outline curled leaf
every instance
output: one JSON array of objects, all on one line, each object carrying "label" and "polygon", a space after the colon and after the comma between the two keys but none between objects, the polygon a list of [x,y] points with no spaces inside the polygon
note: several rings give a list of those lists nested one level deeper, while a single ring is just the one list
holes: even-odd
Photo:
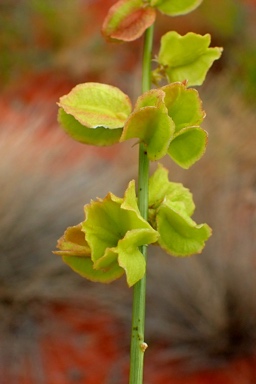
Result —
[{"label": "curled leaf", "polygon": [[102,29],[102,33],[104,37],[108,40],[113,41],[132,41],[138,39],[144,32],[144,31],[154,23],[156,15],[154,8],[147,6],[143,0],[120,0],[111,7],[104,21]]},{"label": "curled leaf", "polygon": [[128,286],[133,285],[144,276],[145,270],[145,260],[139,249],[140,246],[152,243],[156,241],[158,237],[157,233],[140,214],[138,209],[135,191],[135,182],[131,181],[126,191],[124,198],[120,198],[110,193],[102,200],[94,201],[90,204],[85,206],[86,218],[82,225],[83,230],[86,234],[86,238],[91,250],[91,258],[94,264],[94,269],[101,270],[113,265],[118,265],[126,274]]},{"label": "curled leaf", "polygon": [[63,261],[72,268],[75,272],[88,279],[95,282],[108,283],[119,278],[126,272],[127,282],[129,286],[133,285],[145,275],[145,259],[140,251],[139,247],[156,241],[158,237],[157,233],[141,216],[137,204],[135,192],[135,183],[131,182],[126,190],[124,198],[120,198],[110,193],[102,200],[94,201],[85,206],[86,218],[82,224],[67,228],[64,234],[58,241],[57,246],[59,250],[52,253],[62,256]]},{"label": "curled leaf", "polygon": [[161,12],[170,16],[176,16],[186,14],[192,11],[198,7],[202,2],[204,0],[152,0],[150,2],[151,6],[155,7]]},{"label": "curled leaf", "polygon": [[198,85],[202,84],[210,67],[212,66],[213,62],[221,56],[222,48],[217,47],[213,48],[209,48],[211,38],[209,34],[204,35],[204,36],[190,32],[183,36],[174,31],[166,33],[162,38],[158,59],[161,68],[161,72],[165,72],[169,82],[180,82],[187,81],[189,86]]},{"label": "curled leaf", "polygon": [[173,202],[177,202],[182,203],[187,214],[190,216],[194,213],[195,206],[191,192],[180,183],[170,182],[168,178],[168,170],[160,164],[158,164],[158,167],[149,180],[149,200],[148,202],[150,210],[151,209],[157,210],[164,201],[167,198]]},{"label": "curled leaf", "polygon": [[76,140],[91,145],[110,145],[118,141],[121,135],[124,124],[131,111],[131,103],[129,97],[117,88],[109,85],[96,83],[87,83],[78,85],[67,95],[61,97],[58,104],[60,108],[58,118],[60,123],[68,134]]},{"label": "curled leaf", "polygon": [[59,239],[57,243],[57,248],[61,249],[59,250],[61,251],[55,251],[52,253],[63,256],[65,255],[70,256],[75,255],[83,257],[90,257],[91,253],[90,247],[85,239],[85,235],[82,231],[82,226],[83,225],[79,224],[78,225],[70,227],[68,227],[64,233],[64,235]]},{"label": "curled leaf", "polygon": [[139,96],[136,102],[134,110],[137,111],[144,107],[155,107],[164,112],[166,112],[165,101],[164,103],[165,95],[165,91],[164,93],[162,89],[152,89]]},{"label": "curled leaf", "polygon": [[91,259],[91,251],[89,246],[85,238],[85,234],[82,231],[82,225],[80,224],[72,227],[68,227],[63,236],[58,240],[57,244],[57,248],[60,250],[52,252],[57,255],[62,256],[62,260],[72,269],[77,273],[91,281],[95,282],[108,283],[122,276],[124,273],[123,269],[118,266],[119,265],[114,264],[103,270],[96,270]]},{"label": "curled leaf", "polygon": [[121,136],[120,141],[124,141],[133,138],[137,138],[144,144],[149,160],[153,161],[158,160],[167,154],[169,154],[175,162],[184,168],[188,168],[198,160],[199,160],[205,151],[207,140],[207,133],[199,127],[205,116],[205,113],[202,108],[202,104],[198,92],[194,89],[188,89],[184,83],[176,82],[163,87],[159,89],[154,89],[145,93],[138,98],[134,110],[126,122]]},{"label": "curled leaf", "polygon": [[151,177],[149,181],[149,221],[153,228],[157,230],[159,234],[158,243],[165,251],[175,256],[187,256],[192,254],[201,252],[207,240],[211,234],[211,230],[206,223],[198,225],[189,217],[193,214],[195,207],[192,196],[189,190],[179,183],[173,183],[168,180],[168,171],[160,165]]},{"label": "curled leaf", "polygon": [[148,158],[152,161],[162,158],[167,152],[174,130],[174,124],[171,118],[168,116],[167,109],[164,102],[165,93],[160,89],[148,91],[138,98],[134,111],[126,121],[120,141],[127,140],[133,138],[138,138],[144,143],[147,153]]},{"label": "curled leaf", "polygon": [[123,133],[120,140],[121,141],[127,140],[131,138],[139,138],[141,142],[143,142],[145,146],[149,160],[153,161],[157,160],[161,158],[167,153],[174,128],[174,125],[168,114],[160,111],[155,107],[145,107],[138,111],[134,112],[127,121],[125,125]]},{"label": "curled leaf", "polygon": [[179,204],[170,202],[164,203],[158,209],[156,220],[157,224],[157,229],[160,235],[158,242],[161,247],[167,252],[175,256],[187,256],[201,252],[205,245],[206,240],[211,236],[211,228],[206,224],[197,225],[186,213]]},{"label": "curled leaf", "polygon": [[76,120],[71,114],[67,114],[61,107],[58,112],[58,121],[61,125],[65,132],[75,140],[82,143],[90,145],[99,146],[109,146],[118,142],[121,136],[123,128],[111,129],[101,127],[93,128],[95,129],[88,128],[83,125]]},{"label": "curled leaf", "polygon": [[178,133],[171,142],[168,151],[169,156],[179,165],[183,168],[187,169],[191,166],[202,157],[205,152],[206,147],[208,139],[208,135],[206,131],[199,127],[187,127],[178,132]]},{"label": "curled leaf", "polygon": [[88,258],[82,258],[75,256],[71,257],[63,256],[63,260],[72,270],[80,275],[85,278],[93,282],[105,283],[109,283],[116,280],[121,277],[124,273],[123,269],[116,264],[112,265],[108,268],[100,270],[95,269],[92,260]]},{"label": "curled leaf", "polygon": [[161,88],[165,92],[165,97],[164,101],[168,111],[169,116],[171,117],[175,124],[175,133],[186,127],[199,126],[202,122],[205,116],[205,112],[202,108],[202,102],[196,89],[188,89],[185,84],[178,82],[167,85]]},{"label": "curled leaf", "polygon": [[176,82],[160,88],[165,92],[165,99],[164,99],[169,115],[175,124],[175,131],[168,149],[168,154],[177,164],[186,169],[193,165],[197,161],[201,158],[205,151],[207,143],[207,132],[200,128],[199,124],[201,124],[205,116],[205,113],[202,108],[202,104],[198,92],[194,89],[187,89],[185,84]]}]

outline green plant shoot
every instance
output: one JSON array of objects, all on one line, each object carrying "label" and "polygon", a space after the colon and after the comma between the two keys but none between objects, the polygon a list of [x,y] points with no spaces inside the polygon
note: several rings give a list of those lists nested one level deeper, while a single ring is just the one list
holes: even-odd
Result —
[{"label": "green plant shoot", "polygon": [[[106,146],[136,138],[140,144],[137,188],[134,179],[129,183],[123,197],[119,197],[110,192],[104,197],[91,202],[84,207],[85,220],[74,227],[69,227],[58,241],[56,254],[61,256],[64,262],[80,275],[94,282],[109,283],[124,275],[129,287],[134,286],[134,297],[131,346],[130,384],[143,384],[143,358],[147,346],[144,340],[145,287],[146,263],[146,247],[152,244],[160,247],[172,256],[183,257],[202,252],[207,240],[211,235],[211,228],[206,224],[197,224],[192,218],[195,208],[191,192],[180,183],[171,182],[168,177],[168,170],[159,163],[157,170],[149,176],[150,162],[159,160],[167,155],[182,168],[188,169],[203,156],[207,145],[208,135],[201,127],[205,114],[198,91],[189,87],[202,84],[213,62],[221,56],[222,48],[210,46],[210,35],[203,36],[193,33],[182,36],[172,30],[162,37],[155,70],[151,69],[153,33],[153,26],[158,11],[172,17],[189,13],[200,5],[201,0],[119,0],[110,9],[103,24],[102,33],[108,42],[122,42],[133,41],[145,33],[143,59],[142,92],[133,107],[129,96],[110,84],[88,83],[78,85],[59,100],[58,120],[64,131],[74,139],[88,145]],[[165,79],[166,85],[151,89],[151,83],[159,84]]]}]

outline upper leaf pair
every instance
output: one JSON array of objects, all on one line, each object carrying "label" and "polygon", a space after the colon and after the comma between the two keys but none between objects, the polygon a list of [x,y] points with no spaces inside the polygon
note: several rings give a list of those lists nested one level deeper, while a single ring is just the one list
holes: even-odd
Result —
[{"label": "upper leaf pair", "polygon": [[148,27],[149,27],[154,23],[156,16],[156,9],[161,12],[170,16],[175,16],[189,13],[201,4],[202,0],[124,0],[120,0],[111,7],[103,24],[102,32],[106,39],[112,41],[132,41],[140,37]]},{"label": "upper leaf pair", "polygon": [[107,145],[133,138],[137,138],[146,145],[148,158],[153,161],[158,160],[167,154],[183,168],[188,168],[198,160],[204,152],[207,141],[207,133],[199,127],[205,115],[202,109],[202,104],[197,91],[193,89],[188,89],[184,83],[173,83],[158,89],[154,89],[145,93],[138,98],[133,113],[129,97],[116,87],[95,83],[86,83],[77,86],[67,95],[60,98],[59,121],[67,133],[75,139],[87,144],[100,146]]}]

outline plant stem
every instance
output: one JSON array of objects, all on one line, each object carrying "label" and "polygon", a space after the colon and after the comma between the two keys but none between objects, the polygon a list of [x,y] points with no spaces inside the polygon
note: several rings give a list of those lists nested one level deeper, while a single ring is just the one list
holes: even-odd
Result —
[{"label": "plant stem", "polygon": [[[133,294],[133,303],[132,326],[131,344],[130,367],[130,377],[129,384],[143,384],[143,372],[144,354],[146,345],[144,342],[145,314],[146,282],[146,274],[139,282],[135,284]],[[142,217],[147,220],[148,202],[149,162],[145,146],[141,142],[139,149],[139,160],[138,183],[138,204]],[[153,26],[152,26],[146,30],[144,38],[142,73],[142,91],[143,93],[151,89],[151,55],[153,39]],[[147,256],[147,247],[142,245],[141,250],[146,260]]]}]

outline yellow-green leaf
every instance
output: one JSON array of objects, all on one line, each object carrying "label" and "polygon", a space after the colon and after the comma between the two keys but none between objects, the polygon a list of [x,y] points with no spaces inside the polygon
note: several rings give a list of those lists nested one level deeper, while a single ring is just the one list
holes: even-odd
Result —
[{"label": "yellow-green leaf", "polygon": [[214,61],[220,57],[223,49],[219,47],[209,48],[211,38],[209,34],[204,35],[204,36],[190,32],[183,36],[174,31],[172,31],[165,34],[161,39],[161,44],[158,57],[158,61],[161,67],[161,71],[166,73],[166,75],[170,83],[179,81],[180,82],[187,81],[189,86],[198,85],[202,84],[208,71],[212,65]]},{"label": "yellow-green leaf", "polygon": [[61,125],[64,131],[71,137],[75,140],[82,143],[89,145],[100,146],[109,146],[118,142],[122,134],[123,128],[111,129],[101,127],[93,128],[95,129],[88,128],[83,125],[76,120],[71,114],[67,114],[61,107],[58,112],[58,121]]},{"label": "yellow-green leaf", "polygon": [[145,93],[141,96],[138,99],[135,106],[134,111],[126,121],[120,141],[124,141],[133,138],[137,138],[144,143],[147,153],[148,158],[152,161],[158,160],[166,154],[174,132],[174,123],[168,115],[168,111],[165,104],[165,92],[161,89],[154,89]]},{"label": "yellow-green leaf", "polygon": [[151,0],[150,2],[151,6],[153,6],[157,8],[161,12],[170,16],[176,16],[186,14],[192,11],[198,7],[202,2],[204,0]]},{"label": "yellow-green leaf", "polygon": [[71,257],[63,256],[63,260],[72,270],[80,275],[85,278],[93,282],[109,283],[119,278],[124,274],[124,270],[117,265],[116,263],[111,265],[111,267],[103,269],[95,269],[92,260],[89,258],[83,258],[75,256]]},{"label": "yellow-green leaf", "polygon": [[158,168],[156,170],[152,175],[149,180],[149,202],[148,200],[149,208],[152,209],[157,210],[161,204],[165,201],[165,203],[168,201],[182,203],[187,214],[190,216],[194,213],[195,206],[191,192],[180,183],[173,182],[169,181],[168,176],[168,170],[160,164],[158,164]]},{"label": "yellow-green leaf", "polygon": [[91,257],[95,270],[101,270],[111,268],[116,264],[125,271],[128,285],[132,285],[142,278],[145,272],[145,263],[144,258],[139,249],[140,246],[156,242],[158,234],[140,214],[137,204],[137,200],[135,192],[135,183],[131,180],[125,193],[124,198],[120,198],[110,193],[103,199],[98,199],[98,201],[93,201],[85,207],[86,219],[82,224],[82,228],[86,235],[86,239],[91,249]]},{"label": "yellow-green leaf", "polygon": [[174,124],[172,120],[168,115],[168,114],[155,107],[145,107],[132,113],[126,123],[121,137],[119,141],[124,141],[133,138],[138,138],[145,146],[149,160],[155,161],[161,158],[166,154],[170,144],[174,129]]},{"label": "yellow-green leaf", "polygon": [[208,135],[206,131],[199,127],[190,127],[180,130],[171,142],[168,151],[169,156],[179,165],[183,168],[187,169],[191,166],[202,157],[205,152],[206,147],[208,139]]},{"label": "yellow-green leaf", "polygon": [[109,85],[97,83],[80,84],[73,88],[69,94],[61,97],[58,104],[60,108],[58,118],[65,131],[74,139],[81,142],[92,145],[110,145],[119,141],[123,127],[127,118],[131,112],[131,102],[128,96],[119,89]]},{"label": "yellow-green leaf", "polygon": [[158,242],[161,247],[168,253],[174,256],[187,256],[201,252],[205,245],[206,240],[211,236],[211,228],[206,224],[202,224],[198,225],[187,215],[183,209],[180,209],[179,203],[173,203],[172,205],[168,204],[162,204],[158,210],[156,219],[157,225],[157,229],[160,235]]},{"label": "yellow-green leaf", "polygon": [[165,97],[164,101],[168,111],[169,116],[171,117],[175,124],[175,133],[176,133],[183,128],[188,127],[195,126],[199,126],[202,122],[205,116],[205,113],[202,107],[202,102],[197,91],[198,90],[187,88],[185,84],[177,82],[165,86],[161,88],[165,92]]}]

